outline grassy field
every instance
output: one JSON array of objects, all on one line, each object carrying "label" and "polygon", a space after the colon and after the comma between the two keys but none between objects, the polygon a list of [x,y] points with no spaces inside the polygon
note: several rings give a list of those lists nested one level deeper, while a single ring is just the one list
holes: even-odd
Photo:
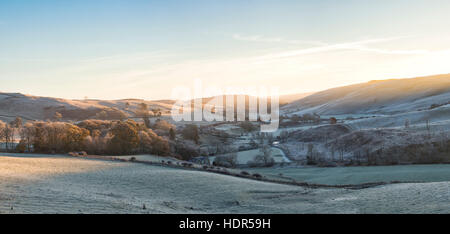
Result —
[{"label": "grassy field", "polygon": [[411,165],[385,166],[353,167],[337,167],[329,168],[307,167],[289,167],[267,168],[255,168],[249,169],[249,171],[276,178],[291,178],[297,181],[301,181],[311,183],[333,185],[354,184],[358,184],[376,182],[390,182],[394,181],[411,182],[439,182],[450,181],[450,165],[446,164],[436,165]]},{"label": "grassy field", "polygon": [[359,190],[335,189],[313,189],[269,183],[198,171],[177,169],[133,163],[104,161],[56,156],[33,155],[29,157],[9,155],[11,156],[0,156],[0,213],[446,213],[450,212],[450,182],[415,184],[396,184]]},{"label": "grassy field", "polygon": [[[253,150],[241,151],[237,153],[237,164],[240,165],[246,165],[250,162],[252,162],[255,158],[257,156],[262,154],[259,149],[255,149]],[[291,161],[287,158],[282,150],[278,148],[272,147],[271,150],[271,155],[274,160],[275,163],[287,163]],[[215,158],[216,157],[210,157],[210,161],[213,162]]]}]

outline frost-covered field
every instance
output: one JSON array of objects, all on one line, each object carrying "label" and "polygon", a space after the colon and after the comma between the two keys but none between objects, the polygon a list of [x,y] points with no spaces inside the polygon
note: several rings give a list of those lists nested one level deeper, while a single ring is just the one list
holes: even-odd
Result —
[{"label": "frost-covered field", "polygon": [[437,164],[435,165],[410,165],[388,166],[372,166],[350,167],[334,167],[330,168],[308,167],[289,167],[267,168],[257,168],[249,169],[249,171],[273,177],[291,178],[297,181],[319,184],[336,185],[357,184],[377,182],[390,182],[394,181],[411,182],[443,182],[450,181],[450,164]]},{"label": "frost-covered field", "polygon": [[[240,165],[246,165],[250,162],[254,161],[255,157],[262,154],[259,149],[254,149],[256,150],[250,150],[237,152],[237,164]],[[271,156],[274,160],[275,163],[287,163],[291,162],[286,156],[282,150],[278,148],[272,147],[271,150]],[[211,158],[210,156],[210,161],[213,162],[216,157],[212,156]]]},{"label": "frost-covered field", "polygon": [[267,183],[204,172],[184,170],[130,163],[103,161],[62,157],[36,156],[31,157],[0,156],[0,213],[450,213],[450,182],[416,184],[400,184],[384,186],[361,190],[331,189],[314,189]]}]

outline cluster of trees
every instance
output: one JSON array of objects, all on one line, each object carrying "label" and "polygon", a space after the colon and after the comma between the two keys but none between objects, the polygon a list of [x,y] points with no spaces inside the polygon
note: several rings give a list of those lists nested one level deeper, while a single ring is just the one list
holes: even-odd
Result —
[{"label": "cluster of trees", "polygon": [[2,121],[0,121],[0,142],[3,142],[6,150],[10,150],[10,149],[14,148],[15,137],[16,135],[17,129],[21,127],[23,123],[22,124],[22,119],[18,117],[13,121],[9,123],[6,123]]},{"label": "cluster of trees", "polygon": [[199,155],[199,128],[195,125],[188,125],[180,131],[180,135],[185,139],[177,138],[177,131],[175,126],[164,120],[158,120],[153,124],[145,123],[139,123],[132,120],[122,120],[118,121],[102,120],[95,119],[82,121],[75,124],[66,122],[50,121],[30,121],[23,125],[21,118],[18,118],[10,123],[0,122],[0,142],[3,146],[3,150],[18,152],[55,153],[84,152],[89,154],[104,155],[126,155],[144,153],[154,154],[163,156],[170,155],[184,160],[188,160]]},{"label": "cluster of trees", "polygon": [[272,156],[272,152],[271,147],[270,147],[266,145],[260,148],[259,153],[257,156],[255,156],[253,160],[247,163],[249,167],[270,167],[274,165],[275,163],[275,161]]},{"label": "cluster of trees", "polygon": [[152,130],[136,123],[135,121],[130,120],[118,122],[112,127],[109,134],[111,138],[109,142],[110,146],[108,147],[110,151],[115,153],[122,154],[149,153],[160,155],[168,155],[170,152],[169,144],[168,140],[158,135]]},{"label": "cluster of trees", "polygon": [[144,103],[139,103],[135,115],[135,117],[142,118],[144,122],[147,127],[150,127],[151,123],[150,121],[150,117],[160,117],[162,116],[162,112],[160,108],[149,108],[148,104]]},{"label": "cluster of trees", "polygon": [[33,123],[28,123],[19,129],[20,133],[20,142],[15,149],[20,152],[29,151],[51,153],[64,153],[72,151],[83,150],[84,141],[89,134],[89,131],[72,124],[60,122],[37,122]]},{"label": "cluster of trees", "polygon": [[[74,151],[85,151],[91,154],[124,154],[147,153],[162,155],[168,155],[170,151],[169,139],[158,135],[151,129],[132,120],[122,121],[90,120],[86,120],[76,124],[64,122],[29,122],[23,125],[21,119],[19,118],[8,124],[0,121],[0,141],[4,142],[8,151],[14,150],[20,152],[59,153],[66,153]],[[166,122],[155,127],[163,126],[157,130],[166,131],[168,136],[170,130],[174,131],[175,127]],[[19,142],[16,147],[11,147],[16,140],[17,132],[20,137]]]},{"label": "cluster of trees", "polygon": [[216,157],[213,163],[214,166],[219,166],[229,168],[235,168],[237,165],[237,153],[230,153],[230,154],[219,156]]},{"label": "cluster of trees", "polygon": [[182,134],[185,139],[194,141],[197,144],[199,144],[200,137],[199,136],[199,130],[197,125],[190,124],[192,125],[186,125],[182,131]]},{"label": "cluster of trees", "polygon": [[303,114],[302,116],[294,115],[290,118],[291,120],[291,121],[299,123],[320,123],[321,119],[319,115],[315,113],[313,114],[312,114],[306,113],[308,114]]},{"label": "cluster of trees", "polygon": [[[260,148],[258,153],[252,160],[247,163],[247,166],[252,167],[270,167],[274,165],[275,165],[275,161],[272,155],[272,150],[270,146],[265,145]],[[219,166],[229,168],[234,168],[238,166],[237,153],[238,152],[233,152],[222,155],[216,156],[213,163],[214,166]]]},{"label": "cluster of trees", "polygon": [[[286,127],[295,126],[299,124],[320,124],[322,120],[320,116],[321,115],[319,115],[315,113],[311,114],[307,113],[306,114],[300,115],[295,114],[289,117],[290,116],[283,115],[285,116],[280,116],[280,126],[282,127]],[[336,119],[330,119],[330,124],[336,124],[332,122]]]},{"label": "cluster of trees", "polygon": [[393,165],[405,163],[420,164],[450,163],[450,140],[446,139],[442,139],[439,141],[433,141],[403,145],[398,145],[384,148],[384,147],[378,149],[374,151],[364,150],[353,152],[350,163],[358,165]]},{"label": "cluster of trees", "polygon": [[[428,133],[422,133],[423,142],[419,142],[395,145],[385,144],[381,141],[377,139],[375,144],[363,134],[356,131],[355,138],[343,140],[344,139],[337,139],[327,144],[328,151],[320,151],[314,147],[311,143],[307,145],[307,152],[306,157],[308,165],[330,166],[339,164],[348,166],[353,165],[385,165],[408,164],[423,164],[450,163],[450,140],[448,135],[444,133],[440,136],[430,139]],[[381,131],[377,137],[383,136]],[[299,148],[299,152],[304,150]]]},{"label": "cluster of trees", "polygon": [[449,102],[437,104],[433,104],[428,108],[431,110],[445,105],[449,105],[450,104],[450,100]]},{"label": "cluster of trees", "polygon": [[241,122],[239,125],[244,131],[249,132],[249,133],[257,130],[258,129],[257,126],[256,126],[252,123],[248,121],[243,121],[245,122]]},{"label": "cluster of trees", "polygon": [[[95,118],[101,120],[123,120],[127,118],[128,117],[126,113],[116,108],[107,108],[109,109],[104,109],[95,114]],[[58,120],[60,119],[55,119]]]}]

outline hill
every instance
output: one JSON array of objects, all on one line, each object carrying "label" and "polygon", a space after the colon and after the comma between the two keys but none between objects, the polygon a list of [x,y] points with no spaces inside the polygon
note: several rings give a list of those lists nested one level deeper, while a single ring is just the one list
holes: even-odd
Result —
[{"label": "hill", "polygon": [[126,116],[133,116],[138,107],[138,104],[145,103],[151,108],[160,109],[162,113],[167,113],[174,102],[169,100],[152,101],[148,101],[136,99],[114,100],[74,100],[26,95],[18,93],[0,93],[0,119],[3,120],[9,121],[17,116],[21,117],[26,120],[42,120],[51,119],[54,115],[57,112],[61,113],[64,120],[80,120],[94,117],[99,113],[104,111],[109,115],[113,117],[119,114],[123,114]]},{"label": "hill", "polygon": [[335,88],[316,93],[291,103],[283,107],[282,110],[287,113],[296,113],[300,114],[307,113],[315,113],[328,115],[361,114],[395,114],[423,109],[428,109],[434,106],[444,105],[450,101],[450,74],[443,75],[404,79],[397,79],[381,80]]}]

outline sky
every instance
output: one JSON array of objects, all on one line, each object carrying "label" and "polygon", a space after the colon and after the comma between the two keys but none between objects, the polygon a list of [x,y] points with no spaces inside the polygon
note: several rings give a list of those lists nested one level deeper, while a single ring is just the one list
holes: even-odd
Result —
[{"label": "sky", "polygon": [[0,5],[0,92],[17,92],[34,95],[78,99],[88,98],[105,99],[139,98],[148,99],[168,99],[176,86],[194,87],[195,80],[201,80],[204,86],[249,88],[256,87],[277,87],[281,94],[311,92],[356,83],[393,78],[401,78],[450,73],[450,1],[446,0],[279,0],[182,0],[148,1],[134,0],[1,0]]}]

